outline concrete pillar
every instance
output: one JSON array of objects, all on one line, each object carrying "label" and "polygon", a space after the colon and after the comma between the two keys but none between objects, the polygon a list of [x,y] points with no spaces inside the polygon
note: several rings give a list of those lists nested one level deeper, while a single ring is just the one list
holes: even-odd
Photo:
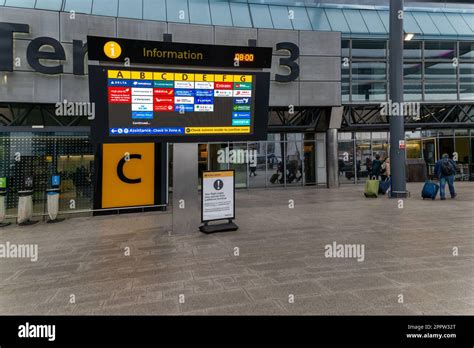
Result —
[{"label": "concrete pillar", "polygon": [[339,187],[339,181],[338,158],[338,130],[334,128],[329,128],[326,133],[326,154],[327,158],[326,162],[327,174],[327,188],[335,188]]},{"label": "concrete pillar", "polygon": [[172,214],[173,218],[173,234],[187,234],[197,232],[200,225],[200,204],[198,190],[198,143],[175,143],[173,146],[173,210]]}]

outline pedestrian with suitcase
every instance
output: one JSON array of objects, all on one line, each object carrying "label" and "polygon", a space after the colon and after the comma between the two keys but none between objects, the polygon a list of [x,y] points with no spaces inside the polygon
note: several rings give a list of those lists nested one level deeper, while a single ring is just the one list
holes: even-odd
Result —
[{"label": "pedestrian with suitcase", "polygon": [[440,199],[445,201],[445,186],[447,182],[450,194],[453,200],[457,195],[455,191],[454,185],[454,181],[457,168],[456,163],[450,159],[448,154],[446,152],[439,161],[435,165],[434,172],[435,176],[439,178],[440,184]]}]

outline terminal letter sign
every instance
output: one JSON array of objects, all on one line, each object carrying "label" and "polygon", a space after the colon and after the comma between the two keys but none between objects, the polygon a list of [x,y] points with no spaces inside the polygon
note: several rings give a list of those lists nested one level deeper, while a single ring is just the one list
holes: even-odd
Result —
[{"label": "terminal letter sign", "polygon": [[203,172],[202,183],[202,222],[207,222],[216,220],[231,219],[235,219],[235,205],[234,201],[235,185],[234,170],[229,170],[227,171],[207,171]]}]

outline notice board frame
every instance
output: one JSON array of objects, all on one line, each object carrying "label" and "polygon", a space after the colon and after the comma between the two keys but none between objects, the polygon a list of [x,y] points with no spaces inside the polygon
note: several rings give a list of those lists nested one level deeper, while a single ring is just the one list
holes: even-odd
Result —
[{"label": "notice board frame", "polygon": [[[235,170],[233,169],[230,169],[226,170],[207,170],[202,172],[201,181],[201,222],[204,223],[223,220],[235,220]],[[232,217],[220,218],[218,219],[204,220],[204,174],[207,173],[218,173],[221,172],[232,172],[233,180],[233,215]]]}]

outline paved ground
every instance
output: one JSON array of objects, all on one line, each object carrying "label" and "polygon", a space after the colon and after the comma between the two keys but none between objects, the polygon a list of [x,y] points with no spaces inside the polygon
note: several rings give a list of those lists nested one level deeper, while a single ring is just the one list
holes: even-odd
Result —
[{"label": "paved ground", "polygon": [[[0,259],[0,314],[306,314],[474,314],[474,183],[460,183],[458,200],[424,201],[419,198],[420,184],[408,185],[414,196],[405,200],[403,209],[399,209],[395,200],[385,198],[364,199],[361,186],[346,186],[337,190],[317,189],[284,189],[239,191],[237,195],[237,221],[241,230],[232,233],[211,235],[197,233],[178,236],[168,235],[171,213],[153,213],[91,218],[76,218],[55,225],[40,224],[29,227],[10,227],[0,230],[0,243],[39,243],[39,260],[35,263],[28,260]],[[325,245],[334,243],[364,244],[365,258],[361,263],[352,258],[325,258]],[[287,207],[290,199],[294,200],[294,210]],[[459,256],[453,256],[453,248],[458,248]],[[125,257],[124,251],[128,246],[131,254]],[[239,256],[234,255],[235,247],[239,248]]]}]

